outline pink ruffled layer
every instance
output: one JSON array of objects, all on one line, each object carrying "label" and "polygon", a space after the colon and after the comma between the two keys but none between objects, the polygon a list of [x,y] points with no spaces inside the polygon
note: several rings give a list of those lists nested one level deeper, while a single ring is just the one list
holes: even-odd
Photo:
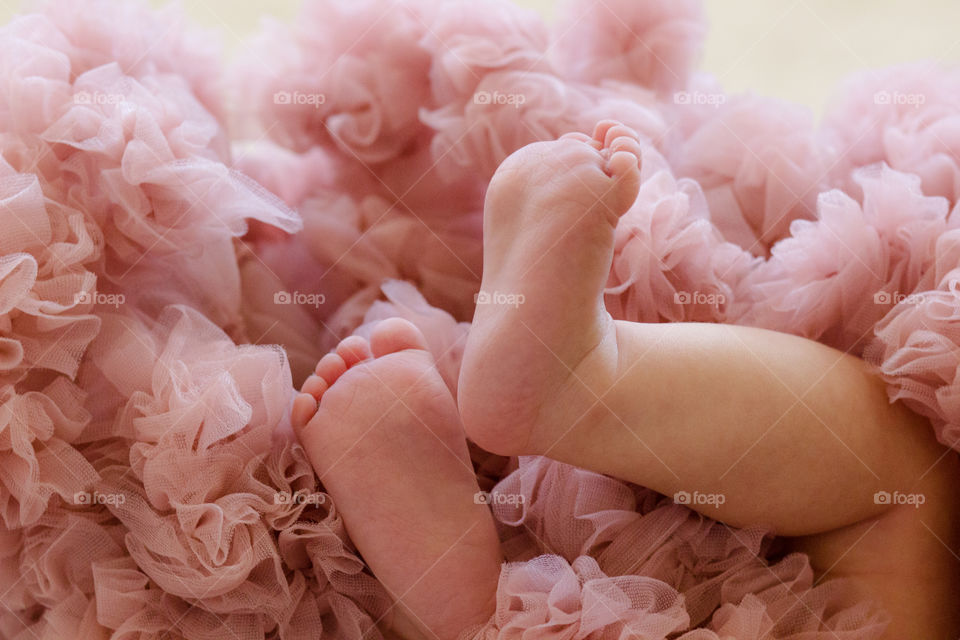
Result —
[{"label": "pink ruffled layer", "polygon": [[874,365],[888,386],[888,392],[892,399],[901,400],[913,410],[931,420],[940,442],[956,450],[960,450],[960,353],[960,241],[960,234],[952,217],[951,228],[936,239],[932,265],[926,272],[907,304],[898,304],[875,328],[873,338],[865,350],[864,358]]},{"label": "pink ruffled layer", "polygon": [[101,333],[89,348],[81,378],[101,402],[110,406],[109,416],[94,416],[73,450],[90,471],[73,496],[50,505],[39,520],[22,528],[18,551],[1,565],[15,587],[10,603],[17,604],[2,622],[12,637],[55,637],[58,629],[89,627],[91,637],[158,637],[168,630],[187,638],[228,632],[240,637],[308,638],[325,631],[339,638],[379,637],[373,622],[389,612],[389,599],[353,551],[335,507],[323,492],[300,447],[283,433],[292,386],[285,354],[277,348],[237,345],[199,313],[186,307],[169,307],[156,322],[126,314],[104,314]]},{"label": "pink ruffled layer", "polygon": [[494,509],[509,562],[501,573],[496,614],[483,629],[466,631],[463,638],[503,639],[524,637],[600,639],[653,638],[695,640],[834,637],[843,638],[877,638],[886,626],[886,616],[853,599],[842,581],[829,581],[815,587],[813,572],[804,555],[795,553],[776,561],[765,560],[770,540],[760,530],[736,530],[713,521],[648,490],[632,487],[613,479],[542,458],[520,458],[518,468],[494,488]]},{"label": "pink ruffled layer", "polygon": [[[0,30],[5,63],[0,72],[0,514],[0,637],[379,638],[391,601],[352,548],[338,513],[290,435],[287,413],[292,392],[335,341],[389,316],[403,316],[423,328],[445,380],[455,394],[460,358],[481,274],[483,196],[487,181],[503,158],[523,145],[616,118],[634,127],[644,140],[642,193],[619,225],[605,303],[613,315],[627,320],[736,322],[796,333],[860,354],[875,366],[895,398],[931,419],[941,441],[960,450],[960,237],[958,233],[957,73],[926,65],[852,78],[817,131],[804,111],[772,100],[728,96],[710,79],[691,76],[703,29],[699,3],[646,0],[599,7],[571,0],[551,33],[536,15],[508,3],[311,0],[294,26],[267,25],[229,76],[218,67],[219,48],[175,11],[154,12],[139,2],[51,0]],[[506,557],[493,619],[465,638],[852,639],[878,637],[884,618],[833,581],[817,586],[804,556],[779,557],[764,531],[733,530],[639,488],[542,459],[506,460],[471,449],[481,487],[515,499],[495,507]],[[226,124],[257,142],[230,148]],[[226,77],[238,108],[228,112],[219,93]]]},{"label": "pink ruffled layer", "polygon": [[837,184],[857,193],[850,179],[855,168],[882,161],[898,170],[918,175],[921,179],[924,192],[932,196],[942,196],[956,204],[960,193],[960,73],[957,69],[945,68],[932,61],[863,72],[854,75],[841,86],[824,118],[824,128],[842,159],[833,169],[832,174]]},{"label": "pink ruffled layer", "polygon": [[[0,78],[0,224],[0,489],[3,602],[0,635],[11,638],[202,637],[230,632],[239,637],[313,638],[321,629],[336,637],[378,637],[373,621],[387,613],[389,600],[353,551],[334,506],[326,500],[299,446],[281,436],[291,392],[290,370],[284,352],[275,347],[236,346],[250,337],[241,310],[241,270],[235,244],[253,219],[287,233],[300,229],[299,217],[262,186],[232,168],[215,85],[221,76],[203,36],[184,31],[178,13],[155,13],[138,3],[51,3],[0,30],[6,64]],[[299,492],[318,497],[310,504],[277,498]]]},{"label": "pink ruffled layer", "polygon": [[694,0],[618,0],[614,2],[595,3],[588,0],[566,0],[555,30],[555,55],[566,76],[576,80],[594,83],[615,80],[637,84],[664,93],[682,90],[686,87],[701,47],[705,31],[705,24],[701,3]]},{"label": "pink ruffled layer", "polygon": [[607,309],[615,318],[643,322],[674,321],[724,321],[740,283],[759,261],[738,246],[725,240],[712,221],[706,198],[699,184],[687,178],[677,179],[664,159],[650,146],[643,150],[641,176],[643,183],[634,206],[621,218],[616,230],[613,262],[605,296]]},{"label": "pink ruffled layer", "polygon": [[948,205],[945,199],[923,195],[918,177],[894,171],[886,166],[874,166],[857,171],[853,178],[863,193],[862,204],[838,189],[819,195],[817,221],[798,220],[791,225],[792,236],[774,245],[771,258],[752,271],[740,285],[743,294],[738,297],[737,321],[815,338],[842,350],[861,353],[865,341],[872,337],[876,325],[893,310],[897,313],[913,304],[922,277],[936,265],[935,246],[947,226]]},{"label": "pink ruffled layer", "polygon": [[685,137],[669,153],[677,174],[695,179],[704,190],[712,217],[726,240],[736,243],[755,255],[767,256],[772,245],[788,235],[793,220],[814,219],[817,195],[826,188],[829,170],[833,162],[832,151],[814,131],[812,115],[804,108],[783,102],[751,96],[727,97],[718,87],[703,81],[691,87],[689,91],[675,95],[686,97],[673,113]]}]

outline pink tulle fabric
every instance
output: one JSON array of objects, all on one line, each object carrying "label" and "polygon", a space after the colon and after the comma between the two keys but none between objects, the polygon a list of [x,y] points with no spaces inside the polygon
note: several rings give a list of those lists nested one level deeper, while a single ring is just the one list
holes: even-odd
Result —
[{"label": "pink tulle fabric", "polygon": [[957,110],[960,105],[960,72],[956,69],[945,69],[932,61],[893,67],[888,69],[864,71],[849,78],[840,88],[824,118],[824,128],[842,159],[831,171],[834,183],[856,192],[849,181],[857,167],[883,161],[895,169],[918,175],[922,180],[924,192],[932,196],[942,196],[955,203],[960,195],[960,121]]},{"label": "pink tulle fabric", "polygon": [[[818,194],[826,188],[829,169],[832,165],[830,148],[821,141],[813,129],[812,116],[806,109],[783,102],[751,96],[735,96],[728,100],[717,88],[701,82],[686,93],[691,99],[677,106],[675,117],[679,127],[685,131],[682,141],[670,151],[672,163],[679,175],[695,179],[704,190],[714,223],[726,239],[757,255],[768,256],[770,247],[777,241],[789,235],[790,224],[797,219],[813,219]],[[712,98],[715,104],[695,104]]]},{"label": "pink tulle fabric", "polygon": [[[616,118],[635,128],[643,141],[641,194],[619,224],[605,301],[615,318],[648,322],[704,321],[748,324],[806,336],[864,357],[885,381],[890,396],[929,418],[941,443],[960,448],[960,139],[960,74],[931,65],[907,66],[855,77],[842,86],[819,129],[801,108],[755,96],[727,96],[713,79],[693,73],[705,26],[696,0],[568,1],[553,27],[509,2],[308,0],[294,25],[267,22],[229,69],[222,66],[216,37],[192,27],[177,9],[153,10],[137,0],[47,0],[0,30],[0,539],[0,638],[390,639],[390,597],[365,566],[289,427],[293,392],[335,342],[391,316],[406,317],[422,329],[452,394],[481,276],[483,190],[499,163],[519,147]],[[681,638],[685,640],[877,638],[886,616],[833,579],[818,585],[805,555],[783,555],[767,531],[731,529],[645,489],[542,458],[503,459],[470,447],[481,487],[505,498],[493,504],[505,558],[492,619],[463,633],[464,640]]]},{"label": "pink tulle fabric", "polygon": [[543,458],[520,458],[516,469],[495,487],[494,514],[500,527],[507,561],[500,579],[497,613],[484,628],[464,634],[476,638],[546,637],[623,639],[637,637],[701,640],[731,638],[877,637],[885,626],[885,617],[865,603],[856,603],[837,581],[813,587],[813,572],[805,555],[794,554],[769,562],[762,557],[770,552],[771,540],[760,530],[735,530],[689,510],[652,491]]},{"label": "pink tulle fabric", "polygon": [[677,91],[686,87],[701,50],[705,27],[701,3],[694,0],[644,0],[640,6],[630,0],[618,0],[599,3],[588,0],[566,0],[554,31],[555,55],[565,77],[586,82],[597,83],[607,80],[617,80],[639,85],[661,93]]}]

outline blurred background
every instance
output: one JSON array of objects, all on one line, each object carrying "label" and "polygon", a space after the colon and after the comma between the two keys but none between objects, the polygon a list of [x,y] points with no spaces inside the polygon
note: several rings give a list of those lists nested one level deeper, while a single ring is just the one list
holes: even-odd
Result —
[{"label": "blurred background", "polygon": [[[940,60],[960,64],[960,0],[752,0],[704,0],[709,26],[701,69],[715,74],[729,92],[752,91],[805,104],[819,114],[839,79],[852,71],[918,60]],[[301,0],[180,0],[190,15],[201,24],[220,30],[228,51],[243,47],[243,38],[255,29],[262,16],[269,15],[288,20],[294,17]],[[539,11],[549,20],[555,11],[559,0],[516,0],[519,4]],[[20,6],[17,0],[0,0],[0,17],[5,22]],[[151,0],[152,5],[164,5],[166,0]]]}]

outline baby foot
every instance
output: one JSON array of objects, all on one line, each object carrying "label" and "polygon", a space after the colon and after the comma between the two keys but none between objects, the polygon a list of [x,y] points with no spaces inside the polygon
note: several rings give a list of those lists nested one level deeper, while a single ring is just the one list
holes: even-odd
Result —
[{"label": "baby foot", "polygon": [[573,133],[555,141],[528,145],[507,158],[495,173],[487,193],[484,216],[484,260],[482,284],[461,370],[458,402],[468,436],[484,449],[503,455],[535,453],[542,449],[536,441],[537,427],[551,411],[579,415],[585,402],[596,401],[590,391],[588,370],[600,355],[607,360],[616,355],[614,323],[605,309],[602,296],[612,261],[615,225],[637,198],[640,180],[639,164],[640,146],[635,133],[627,127],[607,120],[597,126],[592,137]]},{"label": "baby foot", "polygon": [[492,614],[500,567],[499,543],[489,509],[477,498],[479,490],[454,399],[434,365],[421,332],[409,322],[394,317],[375,326],[370,341],[354,336],[342,341],[334,353],[324,356],[294,402],[292,417],[294,428],[325,488],[341,513],[348,533],[374,574],[396,598],[398,616],[392,628],[402,636],[453,639],[468,626],[485,623]]}]

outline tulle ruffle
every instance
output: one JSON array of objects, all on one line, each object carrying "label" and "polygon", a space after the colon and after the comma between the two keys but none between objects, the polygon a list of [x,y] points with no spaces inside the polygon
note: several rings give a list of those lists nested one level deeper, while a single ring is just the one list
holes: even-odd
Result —
[{"label": "tulle ruffle", "polygon": [[879,164],[859,170],[854,177],[863,194],[863,204],[836,189],[819,195],[817,221],[798,220],[791,225],[792,236],[773,246],[772,257],[750,273],[740,285],[742,293],[738,298],[737,321],[801,335],[859,354],[876,326],[894,307],[913,306],[922,277],[933,265],[938,239],[947,227],[948,204],[943,198],[924,196],[918,177],[897,172]]},{"label": "tulle ruffle", "polygon": [[734,302],[734,291],[758,261],[738,246],[726,241],[712,222],[704,193],[697,183],[687,178],[676,179],[664,159],[651,146],[643,149],[640,192],[633,206],[621,219],[616,229],[613,262],[605,296],[606,308],[617,319],[644,322],[675,321],[723,321]]},{"label": "tulle ruffle", "polygon": [[[46,615],[25,628],[46,633],[59,615],[74,615],[74,625],[96,604],[96,628],[119,634],[160,633],[168,628],[188,638],[228,630],[241,637],[307,638],[322,630],[345,638],[378,637],[373,621],[388,613],[389,599],[353,551],[334,505],[320,488],[302,449],[283,433],[292,386],[284,352],[275,348],[238,345],[193,309],[172,306],[155,322],[126,315],[105,315],[103,329],[90,349],[82,380],[100,379],[99,396],[112,395],[114,420],[92,423],[78,452],[90,473],[75,492],[24,530],[23,546],[12,561],[23,577],[19,599],[25,611],[32,606],[49,607]],[[80,597],[72,611],[56,613],[55,605]]]},{"label": "tulle ruffle", "polygon": [[861,72],[846,80],[837,93],[824,118],[824,129],[841,158],[831,173],[836,184],[856,194],[857,190],[851,179],[856,168],[883,161],[897,170],[920,176],[924,192],[932,196],[943,196],[955,204],[960,196],[960,74],[956,69],[948,69],[932,61]]},{"label": "tulle ruffle", "polygon": [[895,307],[875,328],[873,338],[865,351],[864,358],[875,366],[888,386],[888,392],[892,400],[901,400],[909,407],[930,420],[942,444],[960,451],[960,368],[957,361],[960,354],[960,235],[954,224],[951,229],[938,238],[933,253],[935,262],[928,270],[914,293]]},{"label": "tulle ruffle", "polygon": [[271,23],[252,45],[257,52],[247,55],[237,78],[243,91],[237,96],[247,107],[243,109],[262,122],[272,138],[294,150],[305,151],[316,145],[329,145],[350,158],[373,165],[394,159],[414,143],[423,126],[418,122],[418,111],[428,101],[430,56],[418,45],[427,28],[415,3],[394,3],[387,10],[375,0],[348,3],[332,0],[305,3],[295,28]]},{"label": "tulle ruffle", "polygon": [[[0,624],[4,637],[204,637],[229,629],[239,637],[315,637],[319,628],[341,637],[377,637],[374,620],[386,614],[389,600],[352,550],[334,506],[326,500],[299,446],[280,438],[292,390],[286,355],[276,348],[235,345],[246,338],[235,238],[246,233],[251,218],[289,233],[299,228],[299,218],[262,186],[231,168],[215,85],[220,71],[210,67],[209,46],[177,27],[175,14],[156,14],[139,3],[52,3],[0,30],[7,63],[0,77],[0,191],[4,231],[0,246],[0,458],[4,585],[10,586]],[[151,34],[168,33],[153,54],[147,44]],[[311,503],[288,499],[301,494],[315,498]]]},{"label": "tulle ruffle", "polygon": [[660,142],[666,133],[667,126],[658,112],[652,108],[651,94],[632,88],[624,88],[620,93],[608,87],[600,88],[566,82],[553,73],[521,71],[497,71],[484,76],[477,86],[474,99],[464,105],[455,103],[423,115],[425,122],[437,131],[433,144],[433,156],[448,163],[448,174],[458,171],[469,171],[489,180],[501,162],[513,152],[534,141],[554,139],[568,132],[588,130],[598,121],[607,117],[616,119],[631,127],[644,139],[651,142]]},{"label": "tulle ruffle", "polygon": [[694,0],[653,0],[594,3],[587,0],[566,0],[554,31],[554,44],[558,65],[567,77],[580,81],[594,83],[611,80],[633,83],[667,94],[685,89],[701,48],[705,30],[701,3]]},{"label": "tulle ruffle", "polygon": [[854,598],[848,586],[838,579],[815,586],[813,572],[805,556],[795,553],[772,562],[765,559],[771,541],[762,530],[736,530],[711,520],[653,492],[543,458],[520,458],[518,468],[498,484],[491,499],[509,562],[501,574],[495,615],[485,627],[466,631],[461,637],[478,639],[541,638],[624,639],[634,637],[694,640],[784,638],[879,638],[886,626],[887,616]]},{"label": "tulle ruffle", "polygon": [[717,87],[703,82],[676,96],[678,127],[685,129],[684,139],[672,153],[671,160],[679,175],[695,179],[704,190],[714,222],[726,240],[736,243],[755,255],[766,256],[774,243],[788,235],[793,220],[813,219],[817,195],[826,188],[829,169],[832,165],[831,150],[814,131],[812,117],[804,108],[779,101],[751,96],[728,96]]}]

